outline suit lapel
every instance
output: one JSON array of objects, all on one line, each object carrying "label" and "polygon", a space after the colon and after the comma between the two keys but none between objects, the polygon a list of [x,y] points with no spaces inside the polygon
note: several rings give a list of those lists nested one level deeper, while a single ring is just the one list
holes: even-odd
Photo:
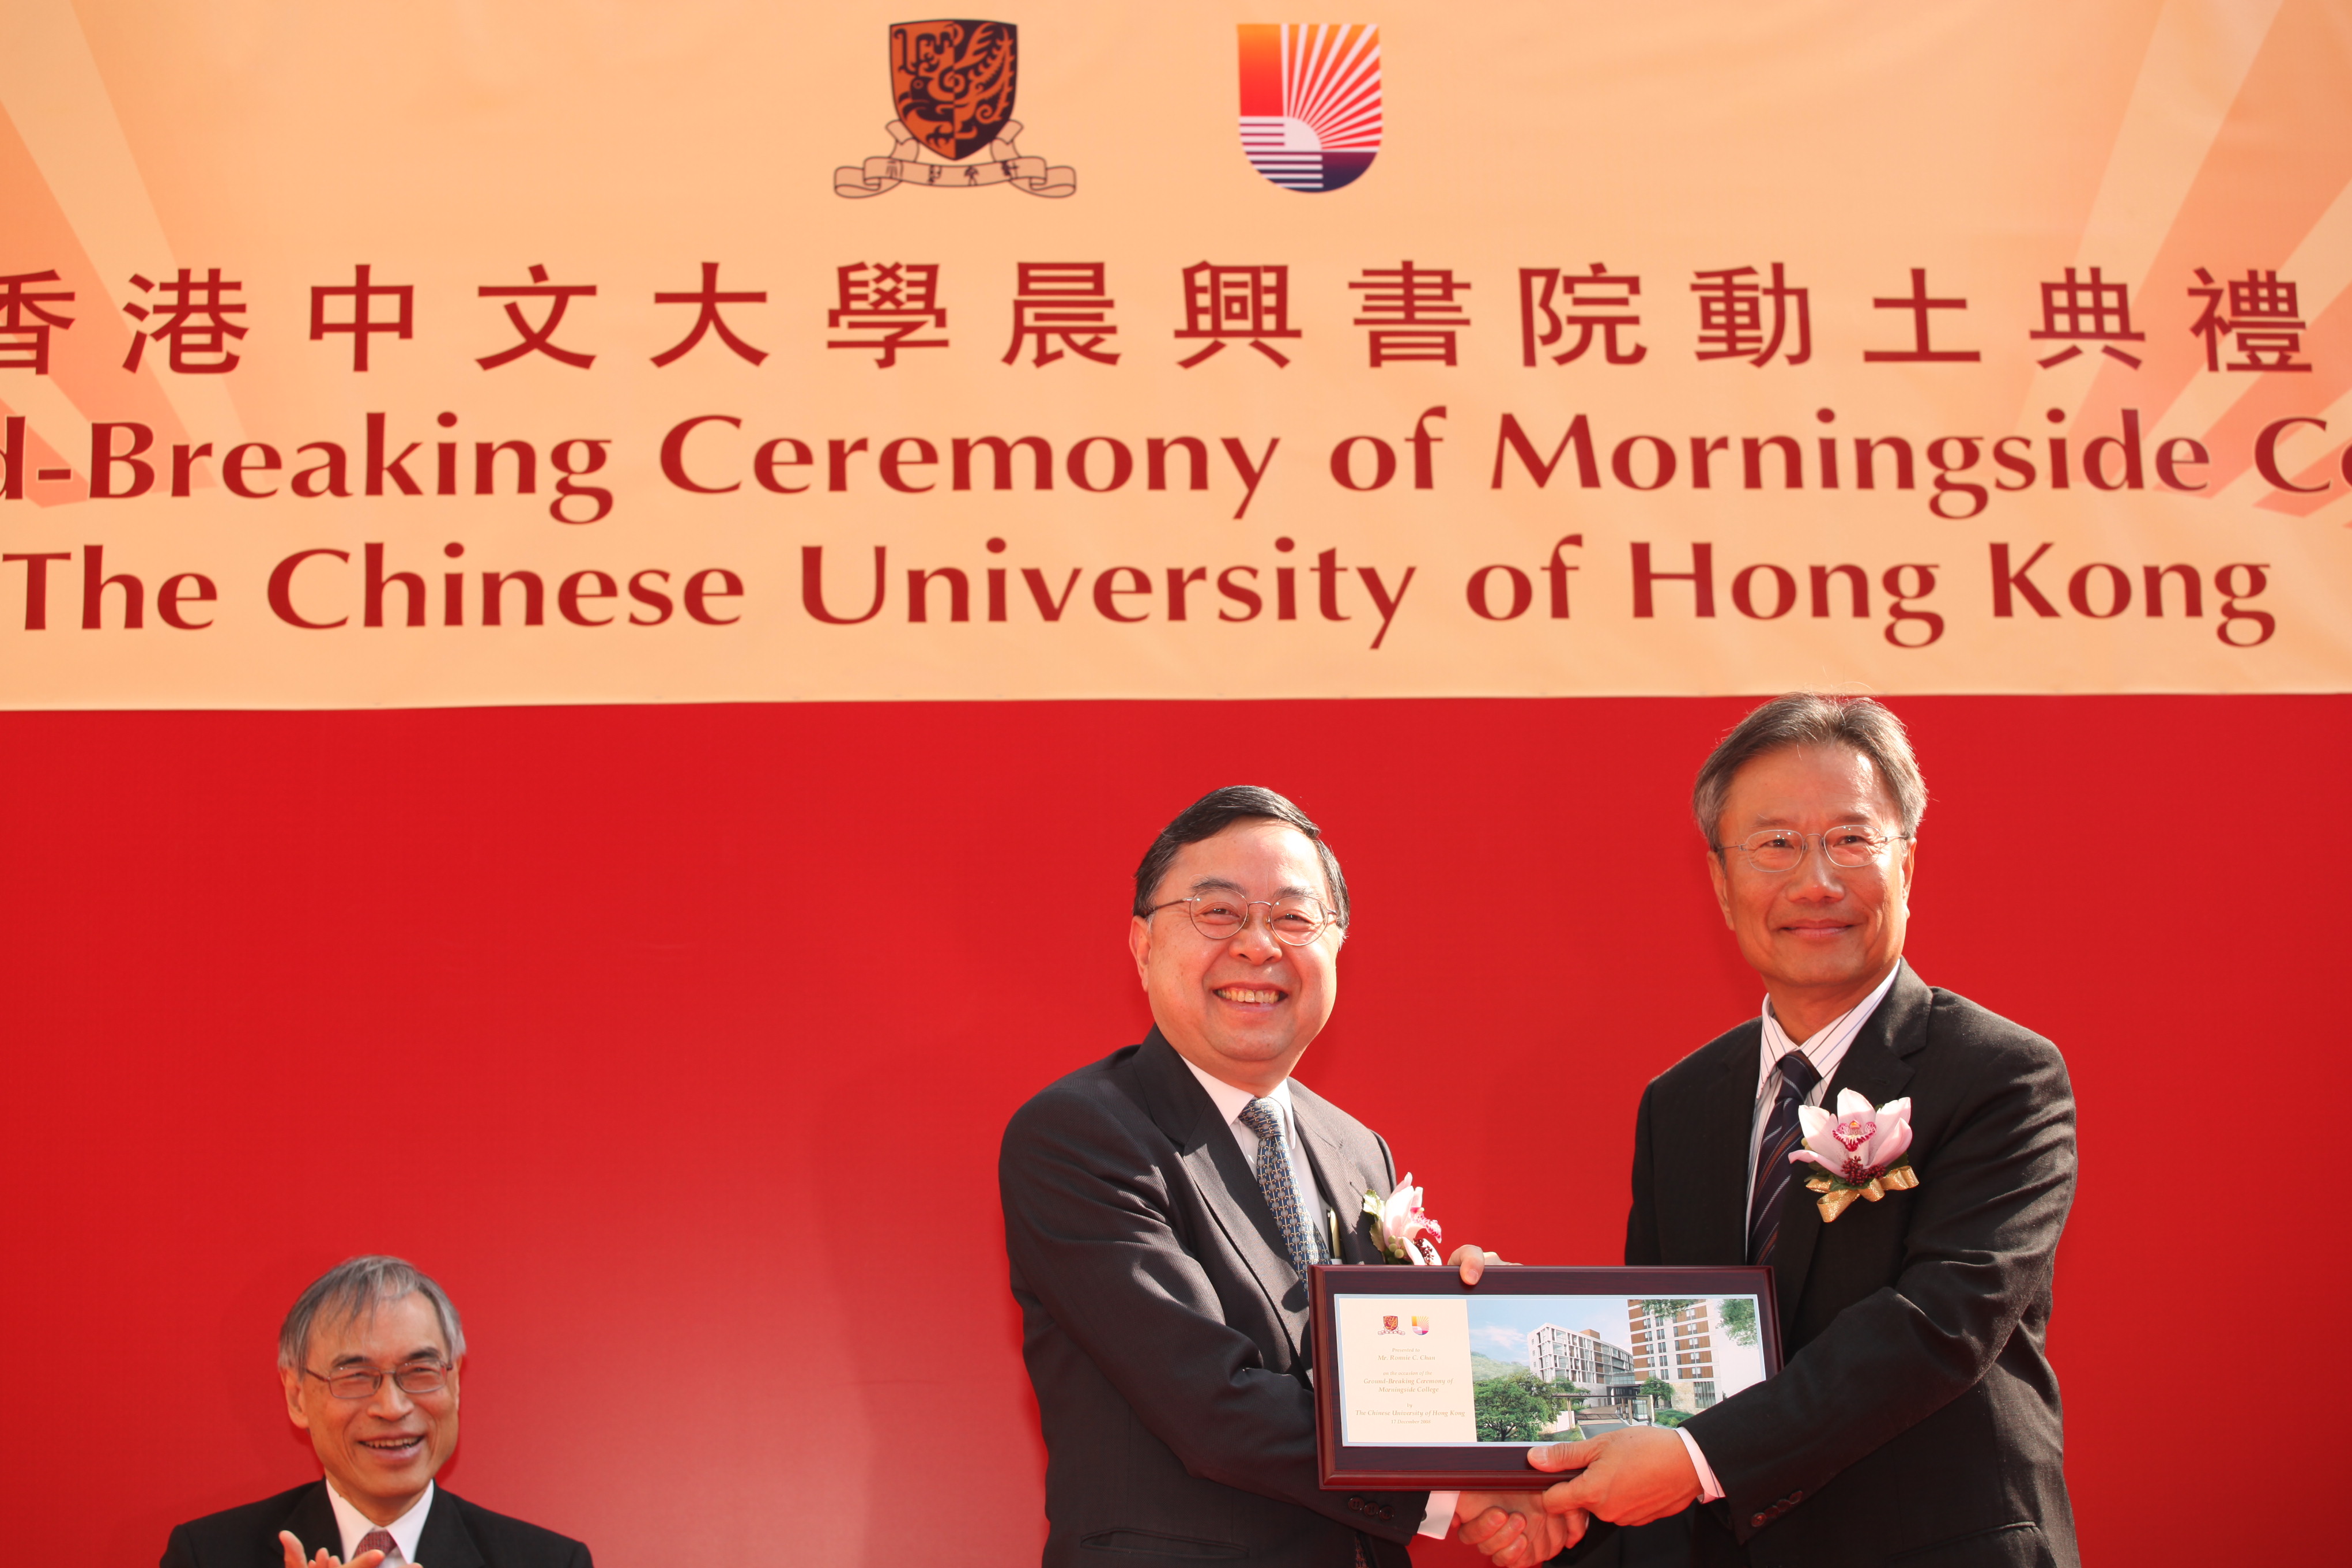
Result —
[{"label": "suit lapel", "polygon": [[1662,1152],[1672,1178],[1685,1184],[1696,1227],[1686,1257],[1675,1256],[1682,1249],[1670,1247],[1665,1262],[1712,1263],[1725,1258],[1746,1262],[1748,1229],[1746,1205],[1760,1047],[1760,1024],[1738,1031],[1726,1052],[1719,1075],[1703,1091],[1688,1131],[1688,1142]]},{"label": "suit lapel", "polygon": [[[292,1532],[301,1543],[306,1561],[311,1561],[322,1546],[331,1555],[341,1557],[342,1543],[324,1480],[303,1491],[278,1530]],[[282,1563],[282,1553],[273,1535],[267,1560],[273,1564]]]},{"label": "suit lapel", "polygon": [[1226,1239],[1265,1296],[1270,1310],[1288,1325],[1292,1346],[1297,1346],[1306,1318],[1306,1296],[1269,1205],[1212,1100],[1155,1027],[1138,1054],[1137,1066],[1148,1090],[1148,1110],[1176,1149],[1183,1167]]},{"label": "suit lapel", "polygon": [[[1365,1192],[1385,1192],[1388,1177],[1351,1155],[1341,1137],[1336,1109],[1293,1079],[1291,1086],[1292,1108],[1318,1190],[1319,1206],[1327,1204],[1339,1221],[1339,1246],[1334,1262],[1368,1265],[1383,1261],[1372,1245],[1361,1208]],[[1328,1226],[1322,1234],[1328,1239]]]},{"label": "suit lapel", "polygon": [[[1930,993],[1905,963],[1883,1002],[1848,1047],[1822,1104],[1833,1111],[1839,1091],[1851,1089],[1876,1107],[1900,1096],[1913,1071],[1906,1058],[1925,1045]],[[1785,1331],[1793,1328],[1802,1289],[1824,1228],[1813,1193],[1802,1184],[1802,1167],[1784,1196],[1774,1260],[1780,1316]]]},{"label": "suit lapel", "polygon": [[437,1489],[419,1537],[416,1561],[429,1568],[482,1568],[485,1560],[456,1506],[457,1500],[445,1489]]}]

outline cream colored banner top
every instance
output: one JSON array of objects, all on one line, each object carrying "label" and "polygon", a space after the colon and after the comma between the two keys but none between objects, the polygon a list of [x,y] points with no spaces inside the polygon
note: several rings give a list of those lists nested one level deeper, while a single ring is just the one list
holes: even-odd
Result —
[{"label": "cream colored banner top", "polygon": [[990,17],[926,20],[877,5],[179,7],[14,0],[0,22],[0,701],[13,707],[276,707],[776,700],[1738,693],[1853,682],[1888,692],[2337,691],[2351,688],[2352,39],[2325,3],[1563,7],[1401,3],[1333,21],[1228,6],[1027,5]]}]

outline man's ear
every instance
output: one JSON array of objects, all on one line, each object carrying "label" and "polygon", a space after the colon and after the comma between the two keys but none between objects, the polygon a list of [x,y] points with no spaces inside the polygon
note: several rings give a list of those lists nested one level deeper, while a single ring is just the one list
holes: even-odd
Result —
[{"label": "man's ear", "polygon": [[1706,856],[1711,883],[1727,929],[1735,929],[1729,910],[1727,875],[1725,854],[1710,849]]},{"label": "man's ear", "polygon": [[1151,947],[1152,934],[1150,920],[1139,916],[1132,916],[1130,921],[1129,942],[1131,955],[1136,963],[1139,983],[1149,989],[1149,960]]},{"label": "man's ear", "polygon": [[299,1427],[307,1431],[310,1424],[301,1400],[301,1372],[296,1368],[280,1368],[280,1375],[289,1419]]}]

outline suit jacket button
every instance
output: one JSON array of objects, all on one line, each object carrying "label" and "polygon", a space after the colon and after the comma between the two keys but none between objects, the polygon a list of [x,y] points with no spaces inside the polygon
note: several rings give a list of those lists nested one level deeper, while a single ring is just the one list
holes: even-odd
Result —
[{"label": "suit jacket button", "polygon": [[1359,1497],[1349,1497],[1349,1505],[1352,1510],[1361,1512],[1365,1511],[1366,1506],[1364,1500]]},{"label": "suit jacket button", "polygon": [[1381,1505],[1379,1509],[1379,1516],[1383,1521],[1393,1519],[1393,1508],[1390,1505]]},{"label": "suit jacket button", "polygon": [[1803,1500],[1804,1493],[1800,1489],[1791,1493],[1788,1500],[1792,1507]]},{"label": "suit jacket button", "polygon": [[1750,1521],[1751,1528],[1761,1529],[1769,1521],[1769,1516],[1765,1512],[1759,1512],[1752,1515]]}]

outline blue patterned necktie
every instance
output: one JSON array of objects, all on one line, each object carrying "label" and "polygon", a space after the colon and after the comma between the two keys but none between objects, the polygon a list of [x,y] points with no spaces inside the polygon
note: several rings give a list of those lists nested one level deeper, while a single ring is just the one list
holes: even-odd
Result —
[{"label": "blue patterned necktie", "polygon": [[1769,1263],[1776,1244],[1781,1203],[1794,1174],[1789,1157],[1801,1142],[1801,1123],[1797,1110],[1821,1079],[1819,1071],[1800,1049],[1784,1053],[1775,1067],[1780,1081],[1779,1092],[1764,1127],[1753,1182],[1748,1225],[1748,1258],[1752,1264]]},{"label": "blue patterned necktie", "polygon": [[1258,1139],[1255,1175],[1281,1231],[1290,1260],[1302,1280],[1316,1257],[1311,1230],[1301,1214],[1287,1151],[1280,1107],[1272,1099],[1254,1099],[1239,1114],[1239,1119]]}]

